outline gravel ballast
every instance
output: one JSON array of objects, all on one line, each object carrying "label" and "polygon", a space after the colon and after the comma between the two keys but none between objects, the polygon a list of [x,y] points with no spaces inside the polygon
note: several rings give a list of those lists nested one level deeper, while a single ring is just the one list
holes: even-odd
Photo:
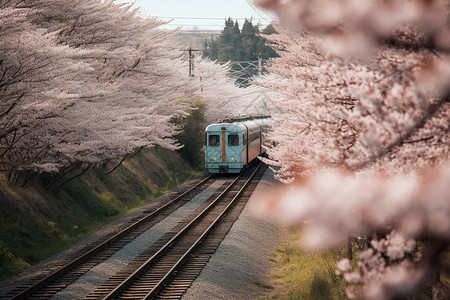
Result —
[{"label": "gravel ballast", "polygon": [[239,217],[206,266],[183,297],[182,300],[215,299],[255,299],[264,295],[265,289],[260,283],[269,281],[265,276],[274,265],[268,257],[281,237],[282,232],[279,227],[254,215],[251,208],[257,202],[259,197],[272,188],[275,183],[272,173],[268,168]]},{"label": "gravel ballast", "polygon": [[118,272],[139,255],[155,243],[165,234],[185,218],[192,211],[196,209],[210,197],[211,197],[216,190],[223,185],[224,180],[217,180],[202,192],[193,198],[192,200],[181,207],[140,235],[105,261],[97,265],[52,298],[60,300],[83,299],[101,285],[109,278]]}]

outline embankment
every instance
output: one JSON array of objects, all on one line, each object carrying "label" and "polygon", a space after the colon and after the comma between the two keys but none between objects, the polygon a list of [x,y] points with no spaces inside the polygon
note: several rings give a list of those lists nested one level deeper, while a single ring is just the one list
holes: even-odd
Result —
[{"label": "embankment", "polygon": [[183,157],[176,152],[160,148],[155,148],[148,150],[144,150],[132,157],[127,159],[116,169],[108,174],[110,166],[102,168],[93,168],[83,175],[60,186],[54,185],[47,190],[41,178],[35,178],[24,187],[8,185],[5,174],[0,174],[0,280],[21,271],[58,252],[87,236],[102,226],[163,194],[178,184],[197,173],[186,161]]}]

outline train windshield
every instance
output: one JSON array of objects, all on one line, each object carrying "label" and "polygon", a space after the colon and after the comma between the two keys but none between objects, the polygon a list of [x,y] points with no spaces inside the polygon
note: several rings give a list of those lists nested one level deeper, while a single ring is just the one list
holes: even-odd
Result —
[{"label": "train windshield", "polygon": [[232,134],[228,135],[228,146],[239,146],[239,136],[237,135],[230,135]]},{"label": "train windshield", "polygon": [[209,135],[209,137],[208,142],[209,146],[216,147],[220,145],[220,142],[219,135]]}]

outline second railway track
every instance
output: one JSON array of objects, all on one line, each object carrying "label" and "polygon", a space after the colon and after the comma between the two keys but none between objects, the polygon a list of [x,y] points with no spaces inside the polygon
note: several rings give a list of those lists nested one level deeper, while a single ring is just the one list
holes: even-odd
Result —
[{"label": "second railway track", "polygon": [[42,275],[31,280],[17,287],[0,299],[48,299],[72,283],[88,271],[105,260],[142,233],[174,211],[181,206],[189,201],[213,182],[212,177],[206,177],[195,185],[159,207],[146,211],[139,217],[133,219],[124,226],[121,230],[95,242],[80,250],[54,266]]},{"label": "second railway track", "polygon": [[[167,298],[180,298],[207,262],[239,214],[246,202],[242,196],[243,192],[251,193],[250,185],[257,186],[250,181],[254,176],[258,177],[263,173],[259,166],[254,171],[245,173],[234,180],[227,180],[228,187],[219,189],[214,197],[210,198],[193,213],[168,232],[155,243],[129,263],[124,269],[111,277],[86,298],[91,299],[105,299],[122,298],[126,299]],[[12,291],[7,298],[16,299],[46,299],[50,298],[65,288],[95,266],[102,262],[152,226],[189,201],[196,195],[212,183],[212,178],[207,178],[169,203],[153,211],[149,211],[147,216],[96,246],[80,257],[66,261],[64,266],[51,271],[49,275],[38,279],[33,283]]]}]

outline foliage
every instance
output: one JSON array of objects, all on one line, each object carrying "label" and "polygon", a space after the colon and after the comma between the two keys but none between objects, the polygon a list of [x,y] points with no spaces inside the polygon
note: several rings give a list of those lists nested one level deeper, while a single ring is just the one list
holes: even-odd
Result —
[{"label": "foliage", "polygon": [[224,62],[231,61],[253,61],[258,59],[258,52],[265,58],[276,57],[277,55],[275,51],[266,45],[267,40],[263,37],[259,36],[260,33],[265,34],[269,34],[276,33],[272,25],[269,25],[260,32],[258,25],[253,25],[251,20],[246,19],[241,29],[240,30],[238,20],[234,21],[229,17],[225,22],[225,26],[220,35],[217,39],[205,43],[205,47],[203,51],[203,57],[208,58],[214,61]]},{"label": "foliage", "polygon": [[[225,22],[225,26],[218,38],[205,42],[203,53],[203,57],[221,63],[232,61],[240,62],[241,65],[246,66],[248,65],[248,61],[257,61],[259,56],[262,58],[266,59],[277,56],[276,52],[270,47],[266,46],[267,40],[261,34],[269,35],[275,32],[274,28],[270,24],[260,32],[258,25],[253,25],[251,20],[246,19],[240,30],[238,20],[234,21],[229,17]],[[249,78],[258,74],[258,70],[253,70],[246,76]],[[230,73],[240,70],[241,66],[231,66]],[[240,82],[241,78],[236,81]]]},{"label": "foliage", "polygon": [[0,266],[2,266],[2,268],[0,268],[0,278],[2,278],[11,275],[20,271],[30,266],[29,264],[25,262],[22,258],[18,258],[13,255],[6,247],[4,242],[0,239]]},{"label": "foliage", "polygon": [[192,108],[188,112],[188,116],[178,118],[173,120],[176,125],[180,126],[184,129],[174,137],[180,145],[184,146],[177,151],[186,158],[189,163],[195,168],[203,166],[204,157],[203,156],[204,137],[205,119],[205,104],[198,100],[197,102],[191,103]]},{"label": "foliage", "polygon": [[[377,231],[380,244],[394,236],[401,236],[403,240],[424,239],[430,248],[420,261],[409,264],[393,263],[389,256],[375,251],[377,246],[371,245],[381,267],[361,274],[359,296],[368,299],[387,299],[410,296],[419,292],[427,284],[437,285],[427,281],[440,265],[439,257],[449,244],[450,222],[449,181],[450,107],[449,2],[445,0],[425,1],[385,1],[369,0],[354,6],[354,1],[259,0],[259,5],[277,11],[284,26],[275,28],[279,35],[268,36],[279,55],[269,69],[274,74],[261,81],[262,85],[284,94],[286,99],[275,100],[284,111],[276,117],[277,123],[271,137],[278,145],[268,151],[272,164],[280,166],[278,178],[293,185],[288,192],[279,192],[280,202],[269,198],[266,208],[274,218],[295,223],[307,219],[305,242],[312,247],[329,247],[344,241],[350,234],[369,237]],[[406,259],[410,254],[410,243],[395,244]],[[356,275],[349,270],[348,280],[356,279]],[[405,276],[391,276],[394,269]],[[348,296],[356,296],[349,288]],[[402,257],[396,257],[395,262],[403,261]]]},{"label": "foliage", "polygon": [[50,0],[28,1],[0,1],[1,35],[0,54],[0,171],[58,172],[75,163],[99,163],[133,152],[137,149],[157,145],[173,149],[178,148],[171,136],[178,131],[169,121],[172,117],[184,114],[185,107],[180,100],[194,88],[181,70],[187,69],[186,63],[181,61],[173,47],[172,32],[156,29],[162,22],[153,18],[142,18],[128,6],[111,1],[89,0],[62,1]]}]

